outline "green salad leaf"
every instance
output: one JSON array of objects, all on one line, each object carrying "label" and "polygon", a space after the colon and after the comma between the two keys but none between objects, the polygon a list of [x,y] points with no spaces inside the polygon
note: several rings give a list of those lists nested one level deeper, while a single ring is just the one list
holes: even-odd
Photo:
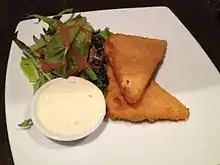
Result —
[{"label": "green salad leaf", "polygon": [[34,89],[34,93],[43,85],[47,82],[50,81],[44,77],[46,76],[40,75],[39,79],[37,80],[35,84],[33,84]]},{"label": "green salad leaf", "polygon": [[31,51],[34,52],[45,46],[46,46],[47,43],[46,43],[44,39],[36,40],[36,37],[35,40],[36,43],[30,46]]},{"label": "green salad leaf", "polygon": [[85,71],[86,76],[93,81],[94,81],[98,80],[98,76],[96,74],[91,68],[87,68]]},{"label": "green salad leaf", "polygon": [[39,39],[34,35],[33,34],[33,39],[36,44],[39,40],[40,42],[40,39]]},{"label": "green salad leaf", "polygon": [[110,29],[106,27],[104,30],[100,31],[99,35],[100,33],[100,37],[101,35],[106,41],[107,38],[113,34],[113,33],[108,30]]},{"label": "green salad leaf", "polygon": [[26,129],[30,128],[33,124],[32,120],[30,119],[26,119],[28,120],[24,120],[22,123],[18,124],[19,127],[25,129]]},{"label": "green salad leaf", "polygon": [[65,9],[53,17],[53,19],[55,19],[59,20],[64,14],[72,13],[75,11],[71,8],[67,9]]},{"label": "green salad leaf", "polygon": [[37,19],[41,20],[49,25],[49,27],[54,28],[56,28],[57,24],[58,25],[63,23],[59,20],[51,18],[36,14],[32,14],[34,15],[30,15],[29,18],[39,18]]},{"label": "green salad leaf", "polygon": [[16,37],[13,38],[14,41],[18,47],[22,50],[25,55],[29,56],[33,56],[33,54],[31,50],[28,46],[18,39],[17,38],[17,31],[15,34]]},{"label": "green salad leaf", "polygon": [[93,30],[92,26],[88,23],[86,23],[81,27],[79,27],[77,36],[75,38],[73,41],[72,45],[73,49],[78,50],[81,56],[82,56],[87,59],[89,55],[89,49],[91,42],[91,35]]},{"label": "green salad leaf", "polygon": [[38,70],[37,69],[30,59],[23,57],[22,58],[20,62],[20,66],[23,72],[28,79],[30,83],[31,83],[35,84],[39,78]]}]

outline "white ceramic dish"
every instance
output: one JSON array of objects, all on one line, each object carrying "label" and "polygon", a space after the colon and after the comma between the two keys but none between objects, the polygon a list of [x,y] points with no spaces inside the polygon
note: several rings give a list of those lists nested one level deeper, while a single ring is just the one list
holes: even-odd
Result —
[{"label": "white ceramic dish", "polygon": [[[114,32],[120,32],[164,39],[168,40],[168,47],[166,57],[156,78],[157,82],[189,107],[191,114],[190,119],[186,122],[175,123],[167,122],[152,124],[132,124],[121,122],[112,122],[104,123],[90,136],[82,141],[71,143],[57,143],[47,139],[34,127],[27,131],[20,130],[16,126],[19,122],[28,117],[29,113],[28,103],[32,97],[32,88],[18,66],[22,53],[13,42],[12,45],[7,70],[5,99],[7,126],[10,143],[15,165],[103,165],[159,165],[163,164],[176,165],[215,165],[220,164],[220,108],[220,103],[219,99],[220,89],[220,77],[217,70],[201,47],[189,32],[171,11],[165,7],[154,7],[149,8],[122,9],[98,11],[81,13],[85,15],[95,28],[103,28],[107,26]],[[31,35],[39,35],[42,31],[42,24],[35,24],[36,20],[21,21],[15,30],[19,30],[18,37],[26,43],[33,43]]]},{"label": "white ceramic dish", "polygon": [[[99,93],[100,93],[100,99],[97,101],[101,101],[98,103],[101,104],[102,109],[100,112],[100,116],[98,120],[87,130],[85,130],[85,132],[78,134],[74,134],[66,136],[62,135],[56,134],[46,129],[45,128],[40,122],[36,114],[36,102],[37,100],[44,90],[54,83],[58,82],[59,81],[64,78],[57,78],[48,82],[42,86],[37,91],[34,95],[30,106],[30,116],[34,124],[42,134],[43,134],[49,138],[60,141],[72,141],[81,139],[86,137],[93,133],[101,124],[102,123],[106,113],[105,99],[104,96],[99,88],[90,82],[84,79],[77,77],[72,76],[71,79],[73,79],[75,82],[82,83],[82,82],[88,84]],[[73,102],[76,101],[78,100],[73,100]]]}]

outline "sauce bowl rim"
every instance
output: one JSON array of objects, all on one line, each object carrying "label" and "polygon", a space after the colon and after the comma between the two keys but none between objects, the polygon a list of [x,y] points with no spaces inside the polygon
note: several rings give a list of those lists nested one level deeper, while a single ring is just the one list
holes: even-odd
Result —
[{"label": "sauce bowl rim", "polygon": [[81,139],[88,136],[94,132],[101,124],[103,121],[106,114],[106,104],[104,95],[100,89],[94,84],[86,79],[74,76],[71,76],[67,78],[82,79],[88,82],[94,86],[97,90],[102,93],[102,101],[98,103],[101,104],[103,104],[103,110],[100,115],[100,118],[95,122],[93,126],[89,129],[83,133],[71,135],[62,135],[56,134],[44,128],[44,127],[39,121],[37,118],[36,114],[36,110],[35,105],[38,98],[41,94],[43,90],[50,86],[51,84],[64,78],[61,77],[51,80],[40,87],[35,93],[31,101],[30,111],[30,115],[33,123],[42,134],[51,139],[59,141],[73,141]]}]

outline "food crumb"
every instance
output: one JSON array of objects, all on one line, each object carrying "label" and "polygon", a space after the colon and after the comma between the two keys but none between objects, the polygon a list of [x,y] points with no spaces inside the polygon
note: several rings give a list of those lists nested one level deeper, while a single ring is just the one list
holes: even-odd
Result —
[{"label": "food crumb", "polygon": [[74,80],[70,79],[69,78],[69,83],[75,84],[74,83],[76,82]]},{"label": "food crumb", "polygon": [[87,95],[92,98],[92,95],[91,94]]},{"label": "food crumb", "polygon": [[75,121],[74,124],[75,125],[79,124],[79,121]]}]

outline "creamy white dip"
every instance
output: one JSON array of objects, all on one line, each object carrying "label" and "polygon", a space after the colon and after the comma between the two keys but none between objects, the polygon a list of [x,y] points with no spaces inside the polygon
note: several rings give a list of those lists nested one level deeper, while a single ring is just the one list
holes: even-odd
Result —
[{"label": "creamy white dip", "polygon": [[104,98],[102,93],[96,86],[89,82],[83,79],[74,77],[71,77],[67,79],[61,79],[51,84],[50,86],[43,90],[36,101],[36,116],[41,125],[50,132],[61,135],[72,135],[84,133],[93,127],[100,119],[103,115],[103,100]]}]

